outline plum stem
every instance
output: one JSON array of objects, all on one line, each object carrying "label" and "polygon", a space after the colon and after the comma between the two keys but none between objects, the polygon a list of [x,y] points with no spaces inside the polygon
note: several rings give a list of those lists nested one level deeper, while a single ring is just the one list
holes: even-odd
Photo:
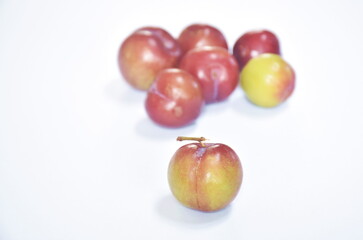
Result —
[{"label": "plum stem", "polygon": [[204,145],[203,141],[209,140],[203,137],[190,137],[180,136],[175,140],[179,141],[183,141],[187,140],[192,141],[197,141],[203,146],[201,147],[205,147],[205,143]]}]

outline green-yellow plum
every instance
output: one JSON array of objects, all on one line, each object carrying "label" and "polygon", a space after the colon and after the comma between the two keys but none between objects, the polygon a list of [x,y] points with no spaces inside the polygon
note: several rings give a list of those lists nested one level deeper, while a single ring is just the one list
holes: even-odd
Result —
[{"label": "green-yellow plum", "polygon": [[265,53],[251,59],[243,69],[240,75],[240,83],[248,99],[255,104],[262,107],[274,107],[287,100],[291,95],[295,87],[295,73],[292,67],[280,56],[276,54]]},{"label": "green-yellow plum", "polygon": [[[170,189],[177,200],[185,206],[197,210],[208,212],[217,211],[227,206],[236,196],[241,186],[243,173],[241,163],[237,155],[232,148],[224,144],[218,143],[205,143],[201,142],[187,144],[178,149],[172,158],[169,165],[168,172],[168,178]],[[191,138],[179,137],[178,140],[192,140],[197,138]],[[204,140],[203,137],[198,140]]]}]

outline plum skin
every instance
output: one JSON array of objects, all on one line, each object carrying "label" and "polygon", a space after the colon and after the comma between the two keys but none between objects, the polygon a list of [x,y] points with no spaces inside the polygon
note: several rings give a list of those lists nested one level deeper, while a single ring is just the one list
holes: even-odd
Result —
[{"label": "plum skin", "polygon": [[240,84],[248,99],[257,106],[266,107],[274,107],[286,101],[292,94],[295,88],[295,71],[281,56],[274,54],[266,53],[258,56],[250,60],[241,72],[240,77]]},{"label": "plum skin", "polygon": [[181,56],[181,49],[178,42],[164,29],[156,27],[144,27],[135,31],[122,42],[118,54],[118,65],[121,73],[125,80],[133,87],[137,89],[146,91],[151,85],[159,71],[176,66]]},{"label": "plum skin", "polygon": [[236,58],[238,62],[241,70],[245,66],[250,59],[264,53],[271,53],[281,55],[279,41],[277,37],[273,32],[266,30],[257,30],[255,31],[250,31],[245,33],[237,39],[233,47],[233,54]]},{"label": "plum skin", "polygon": [[208,212],[217,211],[226,207],[237,195],[242,184],[243,172],[241,163],[236,153],[227,145],[219,143],[191,143],[183,146],[176,151],[169,164],[168,173],[168,180],[171,191],[177,200],[185,206],[197,210]]},{"label": "plum skin", "polygon": [[204,105],[204,101],[201,87],[197,80],[189,73],[180,69],[172,68],[161,70],[154,82],[148,91],[145,103],[145,108],[148,115],[153,121],[161,126],[173,128],[182,127],[190,124],[194,122],[200,114]]},{"label": "plum skin", "polygon": [[177,40],[182,48],[183,54],[190,50],[195,48],[207,46],[215,46],[222,47],[228,50],[228,45],[226,40],[223,34],[220,30],[213,26],[205,24],[192,24],[185,28],[180,34]]},{"label": "plum skin", "polygon": [[205,46],[206,47],[195,48],[187,52],[180,61],[179,68],[189,72],[196,77],[202,86],[204,98],[207,103],[219,102],[228,98],[238,85],[239,69],[238,64],[234,56],[225,49],[221,47],[217,47]]}]

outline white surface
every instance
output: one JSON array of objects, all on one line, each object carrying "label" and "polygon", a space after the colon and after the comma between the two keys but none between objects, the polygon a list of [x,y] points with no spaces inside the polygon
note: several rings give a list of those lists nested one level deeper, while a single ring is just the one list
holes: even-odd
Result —
[{"label": "white surface", "polygon": [[[363,239],[363,93],[362,61],[363,47],[363,1],[358,1],[188,1],[50,1],[17,1],[1,0],[0,5],[0,240],[141,239],[330,239]],[[185,26],[197,22],[204,22],[218,27],[226,36],[230,46],[243,32],[257,28],[268,28],[279,36],[284,58],[295,68],[297,76],[297,88],[289,102],[275,109],[262,109],[247,103],[239,87],[226,102],[207,106],[195,125],[175,130],[165,129],[154,125],[148,118],[143,106],[145,94],[134,90],[126,84],[119,74],[116,62],[118,48],[123,39],[135,29],[147,25],[161,26],[176,37]],[[239,155],[244,168],[244,181],[239,195],[229,207],[216,213],[205,214],[184,208],[174,200],[168,188],[166,173],[169,160],[181,143],[174,141],[178,135],[201,136],[230,145]]]}]

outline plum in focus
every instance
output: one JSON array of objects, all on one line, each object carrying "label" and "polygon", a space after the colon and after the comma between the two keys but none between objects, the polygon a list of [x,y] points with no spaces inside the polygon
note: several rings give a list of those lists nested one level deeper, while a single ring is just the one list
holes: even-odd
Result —
[{"label": "plum in focus", "polygon": [[168,180],[171,191],[177,200],[185,206],[197,210],[208,212],[220,210],[227,206],[238,194],[242,181],[243,175],[242,166],[239,158],[233,149],[224,144],[218,143],[203,143],[204,138],[197,138],[179,137],[178,140],[196,140],[200,142],[187,144],[179,148],[173,156],[169,164],[168,171]]}]

